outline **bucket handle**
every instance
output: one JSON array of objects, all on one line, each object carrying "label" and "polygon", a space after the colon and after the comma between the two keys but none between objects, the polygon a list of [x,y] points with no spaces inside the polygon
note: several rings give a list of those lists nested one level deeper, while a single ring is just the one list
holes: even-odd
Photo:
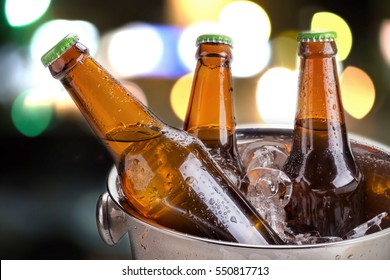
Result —
[{"label": "bucket handle", "polygon": [[127,220],[123,211],[118,208],[111,198],[108,192],[104,192],[98,199],[97,203],[96,212],[97,227],[101,238],[107,245],[112,246],[116,245],[127,232],[128,231],[127,224]]}]

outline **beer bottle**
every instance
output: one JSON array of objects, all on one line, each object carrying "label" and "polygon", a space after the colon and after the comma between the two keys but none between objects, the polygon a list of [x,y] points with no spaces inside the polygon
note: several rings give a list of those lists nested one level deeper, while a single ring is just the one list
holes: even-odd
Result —
[{"label": "beer bottle", "polygon": [[48,67],[53,77],[59,80],[66,89],[95,132],[101,139],[111,153],[118,171],[123,193],[123,205],[127,205],[145,217],[163,226],[185,233],[227,241],[257,244],[279,244],[280,239],[246,202],[210,157],[200,141],[181,130],[169,126],[163,122],[129,92],[89,55],[88,49],[80,43],[77,36],[70,34],[58,43],[42,57],[43,64]]},{"label": "beer bottle", "polygon": [[354,159],[348,140],[342,103],[335,56],[337,52],[335,40],[336,32],[321,32],[310,31],[299,33],[297,39],[299,43],[298,53],[300,58],[300,65],[297,108],[293,136],[292,150],[283,168],[293,181],[293,190],[290,203],[286,206],[287,222],[294,228],[310,228],[316,230],[323,236],[342,236],[363,221],[363,202],[364,183],[363,176]]},{"label": "beer bottle", "polygon": [[198,37],[196,41],[197,48],[196,55],[197,62],[186,117],[184,123],[184,129],[190,134],[200,139],[208,149],[210,153],[216,161],[225,172],[235,185],[245,193],[247,188],[248,183],[245,176],[245,170],[241,162],[238,152],[235,133],[235,120],[232,91],[233,93],[231,67],[232,54],[231,50],[232,42],[231,38],[227,36],[214,34],[206,34]]}]

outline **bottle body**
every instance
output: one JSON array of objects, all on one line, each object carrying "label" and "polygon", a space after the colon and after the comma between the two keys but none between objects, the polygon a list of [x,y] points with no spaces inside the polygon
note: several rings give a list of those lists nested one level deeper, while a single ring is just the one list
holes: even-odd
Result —
[{"label": "bottle body", "polygon": [[227,241],[258,244],[276,244],[280,241],[249,205],[242,198],[212,159],[199,141],[185,132],[168,126],[160,120],[140,102],[128,92],[95,61],[88,54],[88,50],[79,43],[75,43],[57,59],[48,66],[52,75],[60,80],[97,134],[111,153],[118,170],[125,200],[134,210],[164,226],[187,233]]},{"label": "bottle body", "polygon": [[300,69],[297,110],[294,129],[292,149],[288,159],[283,168],[294,184],[290,203],[286,207],[287,221],[290,226],[297,229],[301,227],[319,231],[322,236],[342,236],[349,231],[363,222],[364,204],[364,179],[360,170],[355,161],[349,144],[345,122],[338,79],[335,55],[337,51],[334,40],[320,41],[299,42]]},{"label": "bottle body", "polygon": [[197,41],[198,48],[196,54],[197,63],[194,76],[191,93],[186,116],[183,127],[188,133],[200,139],[205,145],[210,153],[227,175],[240,190],[245,193],[247,189],[248,182],[245,178],[246,173],[238,153],[237,144],[235,133],[235,120],[233,98],[233,92],[231,68],[232,53],[231,52],[231,38],[222,35],[208,34],[199,37]]}]

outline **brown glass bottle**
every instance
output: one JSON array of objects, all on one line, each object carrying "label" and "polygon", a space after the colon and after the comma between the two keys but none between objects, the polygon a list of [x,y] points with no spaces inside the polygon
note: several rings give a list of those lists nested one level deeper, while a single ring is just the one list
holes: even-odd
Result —
[{"label": "brown glass bottle", "polygon": [[194,75],[191,93],[186,116],[183,128],[190,134],[200,139],[205,145],[212,156],[233,182],[242,192],[246,193],[248,182],[245,176],[245,171],[238,153],[235,131],[235,117],[232,91],[233,92],[231,68],[232,53],[231,51],[232,41],[230,37],[224,35],[212,34],[205,34],[198,37],[196,41],[197,48],[196,55],[197,63]]},{"label": "brown glass bottle", "polygon": [[162,225],[185,233],[227,241],[257,244],[277,244],[281,242],[277,235],[269,228],[234,188],[232,184],[210,158],[200,141],[181,130],[168,126],[160,120],[117,81],[90,56],[86,47],[79,43],[77,35],[69,35],[61,41],[42,57],[42,61],[49,69],[54,78],[59,79],[96,133],[101,138],[112,155],[118,171],[124,195],[124,202],[144,216]]},{"label": "brown glass bottle", "polygon": [[293,227],[308,227],[319,231],[322,236],[342,236],[350,230],[363,222],[364,208],[364,180],[351,152],[347,134],[338,78],[336,61],[335,56],[337,52],[335,40],[337,34],[333,32],[303,32],[298,35],[300,64],[297,110],[295,120],[292,149],[283,170],[289,175],[293,183],[293,191],[290,203],[286,206],[287,220],[288,224]]}]

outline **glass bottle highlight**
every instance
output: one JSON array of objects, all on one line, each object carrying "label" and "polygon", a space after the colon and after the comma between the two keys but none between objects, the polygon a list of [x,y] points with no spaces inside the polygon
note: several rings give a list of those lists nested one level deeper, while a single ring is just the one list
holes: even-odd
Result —
[{"label": "glass bottle highlight", "polygon": [[124,202],[141,214],[163,226],[185,233],[227,241],[251,244],[279,244],[283,243],[274,231],[268,226],[235,188],[231,182],[211,158],[201,142],[184,131],[173,128],[164,123],[130,93],[89,55],[88,49],[79,42],[77,36],[69,34],[42,57],[43,64],[48,67],[53,77],[59,80],[66,89],[95,132],[101,139],[111,153],[118,171],[124,195]]}]

